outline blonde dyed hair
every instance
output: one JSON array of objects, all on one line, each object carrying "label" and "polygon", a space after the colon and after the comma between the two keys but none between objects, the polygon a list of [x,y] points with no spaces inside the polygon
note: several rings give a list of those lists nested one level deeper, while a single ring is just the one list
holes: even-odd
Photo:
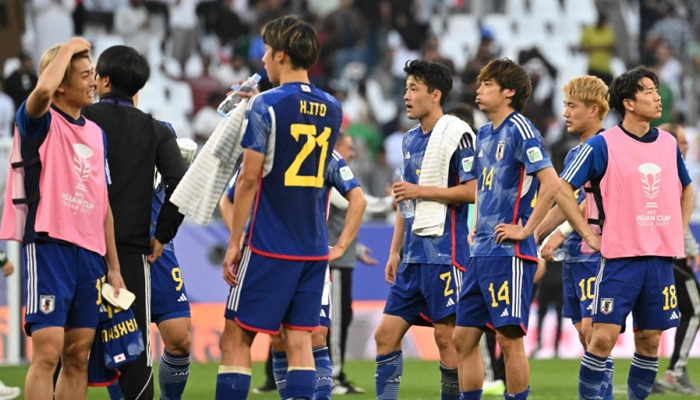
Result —
[{"label": "blonde dyed hair", "polygon": [[[56,57],[62,46],[62,44],[57,44],[45,51],[42,56],[39,65],[39,77],[48,66]],[[65,72],[61,83],[65,85],[70,85],[71,79],[73,72],[73,62],[79,59],[85,58],[89,61],[91,60],[90,57],[89,52],[84,52],[82,53],[78,53],[73,55],[70,62],[67,67]]]},{"label": "blonde dyed hair", "polygon": [[562,89],[565,95],[580,101],[589,107],[595,104],[598,106],[598,116],[603,121],[609,110],[609,91],[607,85],[598,77],[588,75],[571,79]]}]

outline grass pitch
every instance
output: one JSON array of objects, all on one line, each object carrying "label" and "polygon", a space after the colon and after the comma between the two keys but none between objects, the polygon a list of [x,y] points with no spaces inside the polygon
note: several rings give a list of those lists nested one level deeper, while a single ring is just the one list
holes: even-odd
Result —
[{"label": "grass pitch", "polygon": [[[531,372],[531,393],[529,398],[534,400],[545,399],[577,399],[579,360],[554,360],[530,360]],[[399,396],[400,399],[419,400],[430,400],[439,399],[440,393],[438,362],[406,360]],[[194,363],[191,367],[190,377],[183,399],[205,400],[214,399],[216,375],[219,365]],[[373,361],[347,361],[346,366],[346,374],[355,385],[368,390],[366,395],[350,395],[342,396],[350,400],[367,400],[374,399],[374,374],[375,366]],[[615,388],[615,399],[626,399],[626,381],[630,363],[630,359],[620,359],[616,361]],[[23,387],[27,366],[0,367],[0,378],[6,385]],[[700,384],[700,359],[691,359],[688,368],[691,378],[696,384]],[[252,387],[258,387],[263,383],[264,377],[263,364],[255,363],[253,370],[253,378]],[[109,400],[105,388],[90,388],[88,396],[89,400]],[[280,399],[276,393],[261,395],[250,393],[249,400],[265,400]],[[662,396],[652,396],[653,399],[691,398],[677,394],[667,394]],[[668,365],[668,359],[661,359],[659,377]],[[156,386],[156,399],[159,390]]]}]

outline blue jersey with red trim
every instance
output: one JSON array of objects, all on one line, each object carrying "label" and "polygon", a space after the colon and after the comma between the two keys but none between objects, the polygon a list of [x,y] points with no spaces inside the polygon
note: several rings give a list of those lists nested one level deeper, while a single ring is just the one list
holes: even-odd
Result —
[{"label": "blue jersey with red trim", "polygon": [[[419,236],[412,233],[413,217],[405,218],[404,249],[404,262],[411,264],[451,264],[465,270],[469,255],[467,240],[468,228],[467,224],[468,216],[468,204],[449,204],[445,219],[445,226],[443,235],[438,237],[429,237]],[[422,163],[432,131],[424,134],[419,124],[406,133],[403,138],[402,149],[404,156],[404,175],[405,181],[414,184],[418,184]],[[453,154],[450,162],[447,186],[453,187],[468,181],[468,162],[474,158],[474,138],[472,133],[464,133],[458,147]]]},{"label": "blue jersey with red trim", "polygon": [[520,242],[508,241],[500,244],[496,243],[495,229],[500,223],[513,224],[521,222],[523,226],[527,223],[536,202],[536,195],[539,183],[533,175],[540,170],[551,167],[551,162],[543,147],[543,140],[539,132],[528,119],[517,112],[512,112],[497,129],[493,129],[492,123],[482,127],[477,134],[476,145],[478,156],[471,166],[470,179],[477,179],[477,220],[472,252],[472,256],[514,256],[535,261],[537,257],[536,245],[532,236]]},{"label": "blue jersey with red trim", "polygon": [[330,190],[334,187],[344,198],[350,190],[360,186],[360,185],[353,173],[343,158],[338,152],[334,150],[325,175],[325,183],[319,199],[320,204],[323,208],[327,219]]},{"label": "blue jersey with red trim", "polygon": [[251,251],[268,257],[301,260],[319,260],[328,258],[328,243],[325,213],[318,201],[322,194],[325,180],[325,174],[341,124],[342,114],[339,102],[330,95],[308,84],[298,83],[287,83],[281,86],[263,93],[252,99],[247,110],[242,144],[244,148],[268,155],[265,162],[270,171],[260,176],[249,227],[246,233]]}]

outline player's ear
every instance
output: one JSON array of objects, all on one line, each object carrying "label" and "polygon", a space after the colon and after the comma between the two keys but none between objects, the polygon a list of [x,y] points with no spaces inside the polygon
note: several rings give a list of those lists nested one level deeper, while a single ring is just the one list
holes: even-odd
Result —
[{"label": "player's ear", "polygon": [[432,99],[434,103],[439,103],[441,99],[442,95],[442,92],[438,89],[434,89],[432,95]]}]

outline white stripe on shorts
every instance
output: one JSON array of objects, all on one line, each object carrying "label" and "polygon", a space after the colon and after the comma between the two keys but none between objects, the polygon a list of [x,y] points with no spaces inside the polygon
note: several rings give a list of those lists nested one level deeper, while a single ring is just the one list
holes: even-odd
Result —
[{"label": "white stripe on shorts", "polygon": [[239,264],[239,270],[237,275],[238,279],[238,285],[236,286],[235,297],[233,305],[233,310],[237,311],[240,300],[241,293],[244,282],[245,276],[250,259],[251,255],[251,251],[249,246],[246,246],[243,252],[242,258]]}]

